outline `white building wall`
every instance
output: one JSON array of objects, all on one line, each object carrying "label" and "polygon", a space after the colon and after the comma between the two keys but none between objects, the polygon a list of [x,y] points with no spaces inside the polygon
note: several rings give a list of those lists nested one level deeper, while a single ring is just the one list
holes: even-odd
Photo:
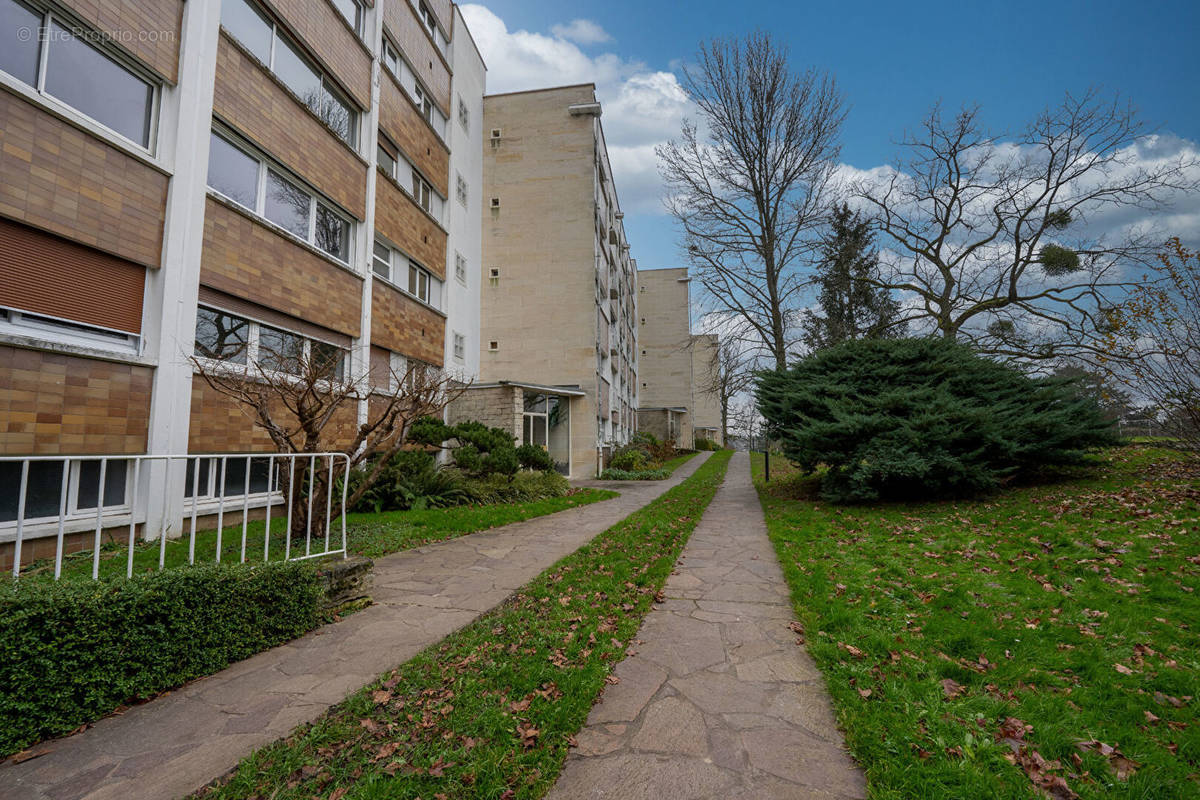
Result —
[{"label": "white building wall", "polygon": [[[479,377],[480,353],[480,288],[483,274],[482,255],[483,149],[484,143],[483,98],[486,76],[486,68],[456,3],[454,10],[452,41],[450,58],[453,71],[448,143],[451,150],[447,223],[448,239],[444,309],[447,316],[445,363],[447,370],[473,380]],[[459,201],[457,190],[459,175],[466,181],[467,201],[465,206]],[[456,333],[464,337],[463,358],[455,358],[454,345]],[[459,257],[465,259],[465,281],[457,278],[457,261]],[[466,125],[460,118],[460,102],[466,106]]]}]

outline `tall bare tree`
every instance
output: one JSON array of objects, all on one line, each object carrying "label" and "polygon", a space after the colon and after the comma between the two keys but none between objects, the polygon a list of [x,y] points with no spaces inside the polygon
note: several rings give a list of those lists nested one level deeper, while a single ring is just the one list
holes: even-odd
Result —
[{"label": "tall bare tree", "polygon": [[1079,97],[1067,94],[1059,105],[1044,110],[1020,133],[1008,139],[984,130],[978,107],[965,109],[947,120],[936,106],[925,121],[923,133],[901,141],[910,157],[899,162],[887,180],[861,180],[852,191],[872,213],[883,236],[878,287],[903,292],[910,302],[905,318],[947,338],[967,339],[983,351],[1004,357],[1043,360],[1079,358],[1094,362],[1116,298],[1130,286],[1131,267],[1149,263],[1160,240],[1141,232],[1107,235],[1097,232],[1096,217],[1121,208],[1148,212],[1163,208],[1173,193],[1196,188],[1195,159],[1188,156],[1140,160],[1138,147],[1148,132],[1131,106],[1091,91]]},{"label": "tall bare tree", "polygon": [[684,69],[683,86],[699,110],[699,122],[685,121],[680,138],[655,148],[669,193],[667,207],[682,228],[685,256],[719,312],[749,325],[778,369],[784,369],[804,283],[797,271],[813,245],[810,235],[823,218],[833,164],[839,153],[838,137],[845,114],[842,96],[831,76],[814,71],[792,72],[786,50],[775,45],[769,34],[760,32],[743,39],[716,39],[700,47],[695,67]]},{"label": "tall bare tree", "polygon": [[[413,423],[425,416],[438,416],[467,386],[442,370],[410,360],[402,371],[384,367],[354,379],[344,376],[345,350],[313,342],[306,348],[297,336],[274,345],[260,341],[254,358],[249,358],[245,346],[218,328],[191,359],[195,370],[212,389],[234,401],[254,425],[265,432],[279,453],[343,452],[353,468],[362,468],[363,476],[349,493],[346,508],[352,507],[377,480],[391,458],[408,444]],[[288,484],[290,474],[280,475],[281,490],[292,497],[292,534],[308,530],[306,495],[325,496],[328,488],[326,469],[313,469],[311,484],[301,470],[294,492]],[[360,402],[367,405],[366,421],[357,421]],[[341,497],[337,497],[332,508],[333,517],[341,511]],[[324,523],[314,514],[312,529]]]}]

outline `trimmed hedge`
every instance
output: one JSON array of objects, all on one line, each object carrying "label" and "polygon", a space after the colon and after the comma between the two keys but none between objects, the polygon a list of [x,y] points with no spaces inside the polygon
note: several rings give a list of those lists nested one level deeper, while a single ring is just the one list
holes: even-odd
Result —
[{"label": "trimmed hedge", "polygon": [[306,633],[319,623],[322,591],[313,564],[280,562],[263,565],[203,565],[97,581],[16,581],[0,587],[0,758],[45,738],[61,735],[111,712],[122,704],[144,699]]},{"label": "trimmed hedge", "polygon": [[664,480],[671,476],[672,471],[668,469],[649,469],[632,471],[613,468],[608,468],[601,473],[600,480],[623,481]]}]

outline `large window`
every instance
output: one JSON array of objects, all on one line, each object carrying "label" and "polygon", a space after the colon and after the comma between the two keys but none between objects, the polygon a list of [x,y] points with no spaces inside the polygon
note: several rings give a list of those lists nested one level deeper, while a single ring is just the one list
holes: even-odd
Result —
[{"label": "large window", "polygon": [[[222,26],[252,54],[269,69],[338,136],[354,148],[356,142],[357,114],[328,78],[307,60],[294,42],[247,0],[223,0],[221,15]],[[341,10],[344,1],[337,4]]]},{"label": "large window", "polygon": [[327,203],[276,168],[269,166],[264,159],[214,131],[211,136],[208,184],[210,188],[342,262],[350,264],[351,222]]},{"label": "large window", "polygon": [[522,444],[530,444],[541,447],[548,452],[555,463],[556,469],[564,474],[570,474],[570,455],[569,398],[546,394],[525,390],[523,394]]},{"label": "large window", "polygon": [[377,236],[373,253],[373,269],[376,275],[380,277],[430,306],[441,309],[442,281],[426,269],[397,249],[382,241]]},{"label": "large window", "polygon": [[198,309],[194,349],[196,356],[208,359],[242,365],[253,365],[260,369],[296,375],[314,373],[329,380],[340,381],[345,375],[347,351],[340,346],[245,318],[220,310],[202,306]]},{"label": "large window", "polygon": [[[106,459],[102,465],[101,459],[72,462],[68,468],[66,460],[30,461],[28,468],[23,519],[29,521],[57,517],[64,508],[68,517],[94,513],[100,503],[106,510],[127,505],[127,487],[130,462],[126,459]],[[0,462],[0,523],[13,523],[18,517],[22,468],[22,462]],[[101,472],[103,468],[103,493],[101,496]],[[64,495],[64,470],[66,470],[66,490]]]},{"label": "large window", "polygon": [[46,95],[54,98],[145,149],[150,150],[154,123],[157,87],[114,56],[92,44],[102,38],[68,23],[47,11],[12,0],[0,0],[0,70]]}]

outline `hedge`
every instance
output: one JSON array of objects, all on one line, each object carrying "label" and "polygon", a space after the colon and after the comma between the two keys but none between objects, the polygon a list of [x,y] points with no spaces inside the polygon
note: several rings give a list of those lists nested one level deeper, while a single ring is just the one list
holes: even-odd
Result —
[{"label": "hedge", "polygon": [[45,738],[62,735],[125,704],[144,699],[198,677],[214,673],[234,662],[308,632],[319,623],[321,590],[314,566],[306,563],[282,562],[263,565],[203,565],[98,581],[14,581],[0,588],[0,758]]}]

